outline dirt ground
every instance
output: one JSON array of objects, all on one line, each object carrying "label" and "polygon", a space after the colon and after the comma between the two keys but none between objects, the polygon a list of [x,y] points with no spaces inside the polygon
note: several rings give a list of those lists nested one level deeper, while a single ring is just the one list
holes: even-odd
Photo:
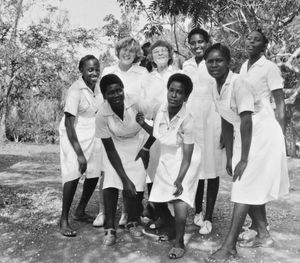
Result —
[{"label": "dirt ground", "polygon": [[[61,185],[59,161],[59,149],[57,145],[34,145],[9,143],[0,145],[0,262],[90,262],[145,263],[172,262],[166,255],[172,244],[168,242],[159,243],[150,238],[132,239],[129,234],[122,229],[118,229],[117,245],[107,248],[102,245],[102,240],[104,233],[103,228],[95,228],[90,224],[71,222],[79,230],[76,238],[66,238],[58,233],[58,223],[61,207]],[[285,263],[300,262],[300,159],[289,159],[289,164],[291,188],[290,194],[286,199],[270,203],[267,208],[271,229],[271,234],[275,241],[275,248],[253,249],[244,249],[238,248],[239,257],[231,262],[280,262]],[[230,194],[231,184],[230,177],[224,176],[221,181],[219,194],[214,215],[214,228],[211,235],[204,237],[198,234],[198,229],[192,223],[192,216],[189,217],[185,235],[187,251],[184,258],[176,260],[174,262],[203,262],[203,258],[216,249],[221,243],[229,227],[232,207],[230,201]],[[98,191],[95,191],[87,210],[91,214],[96,215],[98,211]],[[80,184],[76,194],[72,210],[76,206],[82,189],[82,184]]]}]

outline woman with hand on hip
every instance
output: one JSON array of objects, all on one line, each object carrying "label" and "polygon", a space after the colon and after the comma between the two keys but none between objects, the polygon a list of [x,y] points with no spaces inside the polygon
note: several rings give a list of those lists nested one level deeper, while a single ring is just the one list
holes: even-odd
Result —
[{"label": "woman with hand on hip", "polygon": [[181,257],[185,254],[184,236],[188,207],[194,205],[198,177],[189,169],[192,157],[194,145],[194,127],[192,115],[186,110],[186,103],[191,92],[192,92],[193,86],[191,79],[186,74],[176,73],[169,78],[167,85],[167,103],[162,105],[155,116],[153,129],[144,120],[142,114],[137,115],[137,121],[147,132],[155,137],[160,143],[161,152],[159,162],[155,176],[152,189],[150,194],[149,201],[156,203],[169,203],[174,206],[176,239],[173,246],[168,254],[170,259],[176,259]]},{"label": "woman with hand on hip", "polygon": [[[205,235],[210,234],[212,230],[213,212],[219,188],[219,176],[225,173],[225,152],[222,148],[220,141],[221,131],[221,121],[220,117],[216,112],[212,97],[210,83],[214,80],[207,71],[204,59],[204,54],[210,43],[210,38],[208,32],[199,28],[195,28],[188,33],[188,41],[190,48],[194,55],[192,58],[183,63],[183,72],[192,78],[194,88],[187,105],[190,109],[195,121],[195,137],[196,141],[193,155],[197,156],[199,160],[192,165],[198,166],[196,172],[199,177],[197,192],[195,200],[195,212],[194,223],[200,227],[199,233]],[[207,180],[206,207],[205,213],[203,213],[202,205],[204,192],[205,180]]]},{"label": "woman with hand on hip", "polygon": [[87,55],[80,60],[79,67],[82,77],[73,84],[68,91],[64,111],[64,116],[59,126],[60,142],[60,152],[61,170],[63,185],[63,196],[62,213],[60,221],[60,231],[62,235],[70,237],[76,235],[76,231],[71,228],[68,220],[69,212],[78,183],[80,177],[85,176],[82,195],[78,206],[75,212],[74,219],[84,221],[91,221],[93,218],[84,211],[89,200],[97,184],[100,173],[101,144],[100,140],[95,138],[95,119],[98,108],[100,91],[96,84],[100,71],[100,67],[98,59],[91,55]]},{"label": "woman with hand on hip", "polygon": [[[241,66],[240,74],[250,82],[256,90],[262,100],[264,107],[269,111],[272,116],[276,117],[285,135],[286,124],[284,95],[283,91],[284,83],[280,70],[276,64],[266,58],[264,54],[269,41],[260,29],[251,32],[247,37],[245,41],[245,46],[248,57],[248,60]],[[256,235],[257,233],[255,224],[252,223],[251,226],[240,234],[239,238],[246,240]],[[265,205],[262,208],[265,215],[265,221],[267,222]],[[275,115],[274,112],[272,100],[275,100]],[[248,211],[250,216],[252,219],[252,208]]]},{"label": "woman with hand on hip", "polygon": [[[103,155],[103,169],[105,174],[103,185],[103,193],[105,217],[105,221],[104,225],[105,231],[104,244],[109,246],[116,242],[115,218],[119,190],[123,190],[123,197],[125,208],[128,214],[128,220],[126,226],[132,236],[137,237],[142,237],[142,231],[138,224],[146,177],[146,164],[149,160],[149,150],[150,146],[147,141],[143,147],[143,136],[141,136],[142,128],[135,122],[135,117],[138,112],[143,112],[147,115],[147,109],[130,96],[125,96],[123,83],[117,75],[113,74],[108,74],[103,77],[100,82],[100,86],[104,99],[96,118],[96,137],[101,139],[106,152]],[[145,153],[140,155],[141,158],[135,158],[142,148]]]},{"label": "woman with hand on hip", "polygon": [[280,125],[268,112],[255,88],[248,80],[240,76],[237,76],[229,71],[230,56],[230,52],[228,48],[221,44],[217,43],[208,48],[205,54],[205,58],[208,71],[211,76],[215,78],[215,82],[212,87],[213,97],[218,112],[222,118],[222,132],[225,144],[227,159],[227,172],[233,176],[233,181],[231,197],[231,201],[234,202],[234,206],[230,229],[220,249],[219,249],[206,259],[206,262],[225,262],[229,259],[237,254],[236,247],[238,236],[241,230],[247,214],[251,208],[253,212],[253,221],[257,227],[258,235],[249,241],[240,243],[241,247],[269,247],[273,245],[273,241],[269,234],[261,207],[270,201],[275,200],[288,193],[289,181],[288,177],[287,164],[285,156],[285,146],[284,137]]}]

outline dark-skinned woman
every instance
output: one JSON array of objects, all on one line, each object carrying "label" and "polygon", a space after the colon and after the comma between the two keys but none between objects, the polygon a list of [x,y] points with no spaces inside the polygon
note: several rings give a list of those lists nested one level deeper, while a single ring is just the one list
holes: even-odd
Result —
[{"label": "dark-skinned woman", "polygon": [[175,220],[175,229],[176,235],[174,244],[168,254],[170,259],[176,259],[184,256],[185,251],[184,236],[188,207],[193,207],[196,193],[198,178],[197,174],[189,169],[191,162],[194,145],[194,123],[193,118],[186,108],[186,103],[193,88],[193,84],[190,78],[186,74],[176,73],[169,78],[167,85],[167,102],[161,106],[154,118],[154,125],[152,129],[143,119],[141,113],[137,117],[137,121],[149,134],[154,136],[160,143],[161,152],[159,162],[154,179],[153,186],[150,194],[149,201],[158,204],[167,202],[174,212]]},{"label": "dark-skinned woman", "polygon": [[[260,29],[251,32],[247,37],[245,41],[245,47],[248,59],[242,66],[240,72],[257,90],[261,97],[264,107],[269,110],[270,114],[276,118],[281,126],[284,134],[285,134],[286,119],[285,118],[285,106],[283,89],[284,83],[280,70],[276,64],[265,57],[265,51],[269,42],[266,37]],[[243,231],[238,237],[245,240],[250,239],[256,235],[257,233],[255,224],[251,224],[251,226]],[[263,205],[263,213],[266,215],[266,209]],[[252,209],[250,209],[249,214],[252,219]],[[265,215],[265,217],[266,222],[268,221]],[[274,100],[275,105],[272,105]],[[275,107],[275,113],[273,109]]]},{"label": "dark-skinned woman", "polygon": [[[104,102],[100,107],[96,120],[96,137],[101,138],[105,149],[105,153],[103,153],[103,170],[105,174],[103,185],[103,195],[105,215],[105,221],[104,225],[105,231],[104,244],[109,246],[116,242],[115,218],[119,190],[123,190],[123,197],[125,208],[128,214],[128,218],[126,228],[133,237],[142,237],[142,231],[138,224],[146,177],[146,172],[145,168],[149,159],[149,149],[151,145],[148,145],[148,140],[143,146],[144,134],[142,129],[135,120],[136,114],[141,111],[147,114],[146,110],[136,100],[129,96],[125,96],[123,83],[117,75],[113,74],[108,74],[103,77],[100,82],[100,88],[104,98]],[[142,158],[136,158],[137,156]]]},{"label": "dark-skinned woman", "polygon": [[242,77],[234,74],[229,70],[230,58],[230,52],[227,47],[219,43],[217,43],[208,48],[205,54],[205,58],[208,71],[211,76],[215,78],[215,82],[212,88],[213,98],[218,112],[222,118],[222,132],[224,139],[227,158],[227,172],[233,176],[233,181],[231,197],[231,201],[234,202],[234,206],[230,229],[222,245],[219,249],[206,259],[206,262],[224,262],[237,255],[236,246],[238,237],[250,208],[253,210],[253,219],[257,228],[258,233],[256,237],[248,241],[240,243],[240,246],[247,247],[269,247],[273,245],[273,240],[268,232],[267,227],[261,207],[270,201],[275,200],[288,193],[289,186],[284,137],[279,123],[272,117],[264,106],[260,95],[249,81]]},{"label": "dark-skinned woman", "polygon": [[66,97],[66,101],[64,110],[65,114],[60,124],[59,130],[60,136],[60,150],[61,170],[63,186],[63,196],[62,213],[60,221],[60,231],[62,235],[70,237],[76,235],[76,231],[71,228],[68,220],[69,212],[78,183],[80,176],[85,178],[82,195],[78,206],[74,215],[74,219],[82,221],[90,221],[94,219],[84,212],[90,198],[97,184],[100,173],[101,164],[99,160],[101,157],[101,141],[95,138],[95,119],[100,100],[102,98],[99,87],[96,87],[96,83],[99,77],[100,71],[100,65],[98,59],[91,55],[87,55],[80,60],[79,67],[82,77],[73,84],[69,89]]}]

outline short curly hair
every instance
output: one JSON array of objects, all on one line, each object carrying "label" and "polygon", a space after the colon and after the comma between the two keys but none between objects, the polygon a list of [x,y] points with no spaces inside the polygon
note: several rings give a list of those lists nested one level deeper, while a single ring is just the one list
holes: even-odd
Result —
[{"label": "short curly hair", "polygon": [[157,40],[152,46],[151,44],[149,55],[149,59],[156,68],[157,66],[153,60],[153,58],[152,51],[157,47],[166,47],[168,50],[169,56],[168,65],[172,65],[173,61],[173,48],[171,44],[166,41],[161,40]]},{"label": "short curly hair", "polygon": [[179,82],[183,85],[185,92],[186,96],[188,97],[191,93],[193,89],[193,83],[189,76],[185,74],[181,73],[176,73],[172,75],[171,75],[168,81],[167,86],[167,88],[168,90],[172,82],[177,81],[175,82]]},{"label": "short curly hair", "polygon": [[207,44],[210,40],[210,37],[207,31],[198,27],[197,27],[193,29],[188,33],[188,43],[190,43],[191,37],[196,34],[202,35],[202,36],[206,43],[207,41]]},{"label": "short curly hair", "polygon": [[115,53],[118,58],[119,58],[119,54],[121,49],[123,48],[130,47],[133,49],[134,49],[136,55],[134,60],[133,63],[137,63],[142,57],[142,51],[140,45],[138,41],[131,37],[125,37],[116,43],[115,49]]}]

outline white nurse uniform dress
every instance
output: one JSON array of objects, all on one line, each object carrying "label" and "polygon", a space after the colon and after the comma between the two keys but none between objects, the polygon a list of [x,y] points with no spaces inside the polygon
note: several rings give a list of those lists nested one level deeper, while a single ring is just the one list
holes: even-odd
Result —
[{"label": "white nurse uniform dress", "polygon": [[191,79],[193,83],[193,90],[188,101],[188,106],[195,120],[195,138],[196,142],[193,155],[197,155],[198,157],[202,156],[201,160],[198,161],[198,171],[199,179],[210,179],[215,178],[225,173],[226,159],[224,150],[220,149],[221,121],[220,117],[217,113],[213,101],[211,89],[211,84],[214,80],[209,74],[204,60],[197,65],[195,57],[193,57],[183,63],[183,73],[187,74]]},{"label": "white nurse uniform dress", "polygon": [[[136,190],[140,192],[144,191],[146,172],[141,157],[135,162],[135,158],[143,145],[144,139],[144,133],[141,127],[136,121],[136,114],[139,112],[143,112],[146,116],[148,113],[146,109],[134,99],[129,96],[125,96],[124,106],[124,115],[123,120],[121,119],[115,114],[107,100],[104,101],[100,107],[99,111],[96,118],[96,137],[101,139],[112,138],[116,149],[119,155],[125,171],[130,180],[134,183]],[[108,158],[105,150],[103,150],[103,170],[105,173],[103,185],[103,189],[112,187],[123,190],[123,186],[122,181],[110,162]]]},{"label": "white nurse uniform dress", "polygon": [[195,169],[196,165],[191,165],[186,174],[182,182],[183,190],[182,194],[177,197],[173,195],[176,189],[174,183],[178,176],[182,160],[182,147],[183,143],[188,144],[194,144],[194,123],[192,115],[187,111],[185,103],[179,112],[170,121],[166,104],[163,104],[159,110],[155,118],[154,123],[153,135],[160,143],[161,149],[161,153],[149,200],[151,202],[168,202],[179,199],[185,202],[190,206],[193,207],[198,183],[198,177],[193,169]]},{"label": "white nurse uniform dress", "polygon": [[[88,87],[86,85],[82,78],[74,83],[69,89],[67,93],[64,111],[69,113],[76,117],[75,120],[75,129],[78,139],[80,145],[87,161],[87,169],[85,173],[86,178],[94,178],[100,176],[101,164],[101,141],[95,137],[95,119],[98,108],[102,98],[99,87],[95,86],[94,92]],[[81,173],[79,171],[79,166],[76,154],[68,138],[65,125],[65,115],[61,121],[59,126],[60,146],[60,159],[61,165],[62,183],[74,180],[81,177]]]},{"label": "white nurse uniform dress", "polygon": [[247,166],[240,180],[233,182],[231,198],[232,202],[254,205],[261,205],[273,200],[280,198],[288,193],[289,185],[288,173],[285,152],[285,144],[283,134],[280,126],[273,116],[271,116],[261,100],[254,87],[245,79],[230,72],[222,89],[220,95],[218,92],[216,82],[213,88],[213,96],[218,111],[222,118],[231,123],[234,127],[234,136],[233,157],[232,161],[233,169],[240,160],[241,153],[240,119],[239,114],[245,111],[249,111],[253,112],[252,117],[253,124],[252,131],[252,139],[249,153]]}]

